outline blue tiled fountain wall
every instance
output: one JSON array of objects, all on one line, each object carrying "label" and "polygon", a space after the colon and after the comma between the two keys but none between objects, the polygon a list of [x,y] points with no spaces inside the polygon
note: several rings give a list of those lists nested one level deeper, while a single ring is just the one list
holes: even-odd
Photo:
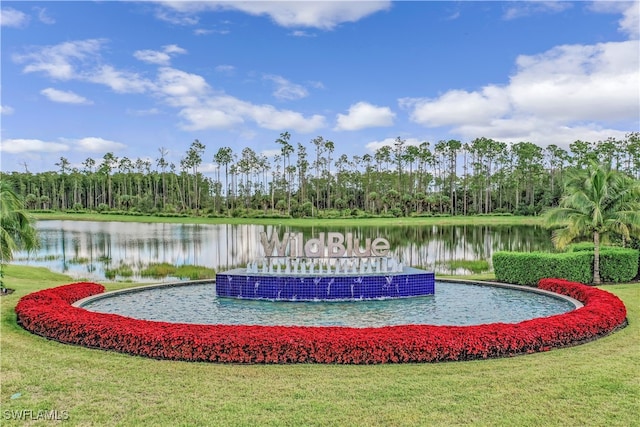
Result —
[{"label": "blue tiled fountain wall", "polygon": [[433,295],[435,290],[435,273],[408,267],[399,273],[326,275],[278,275],[266,273],[248,273],[243,269],[232,270],[216,274],[216,294],[220,297],[228,297],[244,299],[261,299],[291,301],[346,300],[361,300],[387,298],[403,298],[416,296]]}]

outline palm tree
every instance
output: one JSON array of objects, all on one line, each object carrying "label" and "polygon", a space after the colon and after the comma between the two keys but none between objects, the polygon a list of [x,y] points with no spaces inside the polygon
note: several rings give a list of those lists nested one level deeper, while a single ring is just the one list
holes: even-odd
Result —
[{"label": "palm tree", "polygon": [[37,248],[39,243],[36,230],[34,226],[31,218],[24,209],[24,202],[14,191],[9,184],[5,180],[1,180],[0,185],[0,287],[4,293],[5,291],[3,280],[4,272],[4,266],[13,259],[13,255],[14,251],[24,249],[29,251]]},{"label": "palm tree", "polygon": [[601,164],[591,161],[585,170],[573,170],[568,176],[565,182],[565,192],[558,207],[545,211],[544,220],[547,227],[559,227],[553,231],[552,239],[556,247],[561,248],[580,237],[591,237],[594,243],[593,284],[601,284],[599,268],[600,241],[607,239],[610,234],[622,235],[623,240],[628,240],[630,236],[640,236],[640,182],[622,173],[611,169],[610,164]]}]

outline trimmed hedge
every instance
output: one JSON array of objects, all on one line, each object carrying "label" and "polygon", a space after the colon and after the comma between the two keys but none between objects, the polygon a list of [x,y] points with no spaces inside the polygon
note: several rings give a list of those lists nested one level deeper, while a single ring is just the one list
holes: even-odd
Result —
[{"label": "trimmed hedge", "polygon": [[[492,258],[494,271],[497,281],[529,286],[536,286],[539,280],[546,277],[556,277],[580,283],[591,283],[593,276],[593,261],[594,253],[588,249],[588,245],[575,245],[571,252],[559,253],[535,252],[495,252]],[[638,274],[639,256],[639,251],[632,249],[604,247],[600,252],[600,271],[601,279],[605,282],[623,282],[630,281]]]},{"label": "trimmed hedge", "polygon": [[[566,251],[569,252],[594,251],[594,242],[581,242],[569,245],[568,244]],[[601,252],[604,250],[624,250],[626,249],[619,246],[611,246],[601,245],[600,248]]]},{"label": "trimmed hedge", "polygon": [[[626,281],[630,280],[625,278],[631,273],[634,261],[632,260],[630,265],[626,257],[631,256],[629,252],[624,252],[626,255],[615,256],[615,258],[611,257],[608,251],[627,251],[630,249],[636,249],[638,256],[638,268],[636,272],[635,279],[640,279],[640,249],[632,247],[627,248],[623,248],[619,246],[601,246],[601,277],[607,277],[611,279],[605,281],[617,282]],[[582,242],[574,244],[568,246],[567,251],[571,252],[586,251],[594,251],[594,246],[593,242]],[[604,274],[602,260],[604,258],[610,258],[605,261]],[[620,279],[617,277],[624,277],[624,279]],[[603,250],[605,251],[603,256]]]},{"label": "trimmed hedge", "polygon": [[639,257],[640,251],[632,249],[627,249],[617,248],[613,250],[600,250],[600,274],[603,281],[616,283],[629,281],[633,279],[640,273],[639,268]]},{"label": "trimmed hedge", "polygon": [[532,252],[494,252],[492,259],[495,276],[498,281],[529,286],[536,286],[540,279],[551,277],[556,277],[580,283],[590,283],[593,277],[592,270],[593,254],[588,252],[562,253]]}]

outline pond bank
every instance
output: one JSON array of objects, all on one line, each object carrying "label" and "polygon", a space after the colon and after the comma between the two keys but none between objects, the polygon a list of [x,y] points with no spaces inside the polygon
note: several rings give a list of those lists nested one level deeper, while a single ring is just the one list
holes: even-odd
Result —
[{"label": "pond bank", "polygon": [[271,225],[275,224],[301,227],[310,226],[414,226],[437,225],[542,225],[540,217],[503,215],[446,216],[430,217],[374,218],[335,218],[329,219],[307,218],[244,218],[218,217],[214,218],[204,217],[171,217],[105,214],[93,213],[69,213],[57,212],[55,213],[32,213],[33,217],[39,220],[105,221],[135,222],[150,223],[205,224],[242,224]]}]

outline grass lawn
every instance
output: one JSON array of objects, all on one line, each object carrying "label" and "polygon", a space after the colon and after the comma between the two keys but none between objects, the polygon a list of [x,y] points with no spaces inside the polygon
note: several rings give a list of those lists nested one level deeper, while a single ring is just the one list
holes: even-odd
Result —
[{"label": "grass lawn", "polygon": [[[61,344],[30,334],[16,325],[14,307],[20,297],[33,291],[71,282],[68,277],[40,268],[9,265],[5,283],[17,292],[1,297],[0,358],[2,426],[49,425],[50,421],[21,421],[8,419],[13,413],[21,411],[66,411],[68,425],[237,426],[380,426],[486,425],[507,426],[637,426],[640,408],[640,284],[626,284],[603,287],[622,298],[628,310],[629,326],[609,336],[584,345],[537,354],[495,360],[430,364],[353,366],[331,365],[224,365],[153,360]],[[131,285],[108,283],[109,290]]]},{"label": "grass lawn", "polygon": [[331,227],[336,226],[409,226],[432,225],[541,225],[541,217],[500,215],[449,216],[437,217],[380,218],[340,218],[330,219],[296,218],[219,218],[193,217],[167,217],[99,214],[100,213],[34,213],[34,218],[41,220],[72,220],[137,222],[160,223],[216,224],[277,224],[300,227],[325,226]]}]

